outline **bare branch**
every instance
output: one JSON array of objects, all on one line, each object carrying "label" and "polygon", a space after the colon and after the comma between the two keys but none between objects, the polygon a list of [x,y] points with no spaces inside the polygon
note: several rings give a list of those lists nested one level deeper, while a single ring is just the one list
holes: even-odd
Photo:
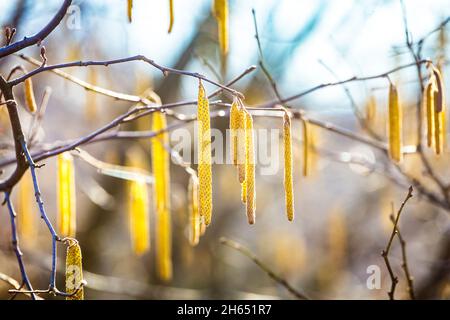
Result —
[{"label": "bare branch", "polygon": [[[363,76],[359,77],[355,76],[344,80],[333,82],[320,84],[297,94],[291,96],[283,99],[280,101],[274,100],[257,105],[256,107],[267,108],[273,107],[275,105],[281,103],[283,104],[300,98],[305,96],[316,91],[327,87],[340,85],[352,82],[358,82],[372,80],[382,78],[387,78],[391,74],[399,71],[406,68],[418,65],[416,61],[408,64],[400,66],[380,74],[369,76]],[[417,62],[420,64],[430,63],[430,60],[424,59]]]},{"label": "bare branch", "polygon": [[[33,288],[30,281],[26,271],[22,256],[23,255],[20,249],[19,243],[19,239],[15,219],[16,221],[16,214],[13,207],[10,197],[10,193],[5,191],[5,201],[10,215],[11,231],[12,243],[13,249],[16,255],[22,279],[23,282],[28,289],[29,290],[33,290]],[[31,293],[31,297],[34,301],[36,298],[35,293]]]},{"label": "bare branch", "polygon": [[19,78],[10,81],[11,86],[14,86],[22,82],[31,77],[43,72],[58,69],[76,67],[99,66],[103,66],[108,67],[109,65],[120,64],[135,61],[142,61],[149,64],[158,69],[166,76],[171,73],[193,77],[210,83],[230,93],[234,96],[237,96],[243,99],[243,95],[235,90],[210,79],[198,73],[161,66],[152,60],[142,55],[137,55],[129,57],[117,59],[101,61],[79,61],[59,64],[46,66],[42,66],[34,70]]},{"label": "bare branch", "polygon": [[402,212],[404,207],[409,199],[413,196],[413,188],[414,187],[410,186],[406,197],[400,207],[395,218],[392,232],[386,247],[381,254],[384,260],[390,276],[391,280],[391,287],[388,293],[390,300],[394,300],[395,290],[398,282],[398,278],[395,275],[392,268],[388,257],[392,244],[394,238],[397,233],[397,226]]},{"label": "bare branch", "polygon": [[2,58],[12,54],[32,45],[40,43],[43,40],[58,26],[65,15],[68,7],[72,4],[72,0],[64,0],[62,5],[56,14],[48,24],[40,31],[34,35],[30,37],[26,37],[22,40],[9,45],[2,48],[0,48],[0,58]]},{"label": "bare branch", "polygon": [[285,288],[293,295],[297,298],[303,300],[309,300],[309,298],[304,294],[300,292],[289,284],[285,279],[275,273],[255,256],[249,249],[237,242],[226,238],[221,236],[220,240],[221,244],[222,244],[239,251],[250,259],[271,278]]}]

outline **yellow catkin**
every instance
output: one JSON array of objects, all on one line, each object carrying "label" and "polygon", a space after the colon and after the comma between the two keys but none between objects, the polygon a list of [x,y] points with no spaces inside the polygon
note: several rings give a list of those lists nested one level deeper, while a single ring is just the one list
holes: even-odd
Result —
[{"label": "yellow catkin", "polygon": [[24,83],[24,87],[26,103],[28,110],[33,113],[36,112],[37,108],[37,106],[35,98],[33,86],[31,78],[27,78]]},{"label": "yellow catkin", "polygon": [[328,219],[328,238],[329,258],[334,264],[337,269],[342,268],[345,263],[348,248],[347,239],[348,235],[346,218],[340,207],[335,207],[331,212]]},{"label": "yellow catkin", "polygon": [[18,224],[18,230],[20,234],[20,239],[24,241],[27,246],[32,245],[35,239],[37,225],[36,224],[36,215],[33,209],[35,204],[34,189],[32,179],[29,171],[24,174],[24,175],[20,181],[18,191],[18,212],[17,216]]},{"label": "yellow catkin", "polygon": [[[87,121],[94,122],[97,116],[97,94],[94,92],[90,91],[86,91],[85,117]],[[95,69],[93,68],[88,68],[87,73],[88,82],[93,85],[97,85],[97,73]]]},{"label": "yellow catkin", "polygon": [[[128,211],[129,227],[132,247],[135,254],[139,256],[150,250],[150,228],[149,205],[149,191],[146,182],[142,180],[128,181]],[[142,152],[137,152],[141,149],[132,149],[135,151],[128,154],[135,159],[130,159],[131,165],[135,168],[142,168],[144,160]]]},{"label": "yellow catkin", "polygon": [[[154,184],[156,215],[156,241],[157,271],[159,276],[162,280],[169,281],[172,277],[172,256],[171,249],[172,245],[170,205],[170,170],[169,154],[165,148],[169,141],[167,132],[164,132],[152,139],[152,169],[155,180]],[[155,133],[167,127],[165,114],[160,112],[154,112],[152,118],[152,129]]]},{"label": "yellow catkin", "polygon": [[372,95],[370,95],[365,107],[365,116],[367,124],[371,127],[374,127],[376,122],[376,115],[377,111],[376,106],[376,100],[374,96]]},{"label": "yellow catkin", "polygon": [[245,131],[246,113],[244,107],[240,106],[237,116],[237,154],[238,174],[239,182],[244,185],[245,179],[245,158],[246,160],[245,151]]},{"label": "yellow catkin", "polygon": [[133,0],[127,0],[127,12],[128,20],[131,24],[132,20],[132,12],[133,4]]},{"label": "yellow catkin", "polygon": [[189,241],[192,246],[198,245],[200,234],[200,230],[201,224],[199,211],[198,194],[198,190],[199,186],[198,179],[195,175],[190,177],[189,184],[188,192],[189,200]]},{"label": "yellow catkin", "polygon": [[239,112],[239,108],[237,99],[235,99],[232,104],[230,110],[229,129],[230,127],[230,138],[231,142],[230,147],[230,153],[232,158],[232,162],[236,167],[238,164],[238,117],[240,116]]},{"label": "yellow catkin", "polygon": [[288,220],[291,221],[294,219],[294,208],[293,185],[293,170],[292,151],[291,128],[291,120],[289,115],[286,113],[284,114],[283,129],[284,153],[284,181],[285,193],[286,213]]},{"label": "yellow catkin", "polygon": [[63,237],[75,237],[76,233],[76,213],[75,190],[75,181],[73,159],[69,152],[65,152],[58,155],[57,162],[58,172],[58,217],[59,235]]},{"label": "yellow catkin", "polygon": [[398,93],[396,87],[391,83],[389,91],[389,150],[390,156],[394,161],[399,162],[402,160],[402,112],[401,107],[399,102]]},{"label": "yellow catkin", "polygon": [[200,216],[200,236],[203,236],[205,234],[206,230],[206,225],[204,221],[204,217]]},{"label": "yellow catkin", "polygon": [[211,221],[212,209],[212,190],[211,145],[210,116],[209,103],[204,88],[200,80],[199,84],[197,117],[198,121],[198,162],[199,190],[200,214],[204,217],[206,225],[209,225]]},{"label": "yellow catkin", "polygon": [[435,113],[434,102],[434,86],[432,81],[430,81],[427,85],[425,89],[424,98],[424,107],[426,116],[427,124],[427,143],[428,147],[432,147],[433,146],[435,130],[435,122],[434,117]]},{"label": "yellow catkin", "polygon": [[[246,203],[247,199],[247,194],[246,181],[244,180],[241,184],[241,201],[244,205]],[[245,171],[245,166],[246,165],[242,166],[244,169]]]},{"label": "yellow catkin", "polygon": [[310,138],[310,130],[308,121],[306,119],[302,119],[303,133],[303,176],[307,176],[309,171],[310,155],[309,157],[311,147]]},{"label": "yellow catkin", "polygon": [[170,20],[169,24],[168,33],[171,33],[173,27],[174,21],[174,7],[173,0],[169,0],[169,8]]},{"label": "yellow catkin", "polygon": [[434,96],[434,105],[435,111],[434,118],[435,128],[434,137],[435,153],[439,155],[443,152],[445,143],[446,125],[446,112],[445,97],[444,93],[445,89],[441,73],[438,68],[433,67],[433,76],[435,85]]},{"label": "yellow catkin", "polygon": [[443,80],[441,74],[441,73],[438,68],[433,67],[433,73],[436,85],[435,98],[435,108],[436,112],[440,112],[443,111],[444,107],[444,89]]},{"label": "yellow catkin", "polygon": [[81,248],[76,240],[70,239],[69,244],[66,255],[66,292],[73,295],[66,297],[66,300],[84,300],[84,291],[82,285],[83,278],[82,267],[82,259]]},{"label": "yellow catkin", "polygon": [[255,184],[255,165],[254,144],[253,119],[251,115],[247,111],[245,118],[245,147],[246,153],[245,174],[246,178],[245,181],[246,203],[246,208],[247,216],[249,224],[255,224],[255,203],[256,199]]},{"label": "yellow catkin", "polygon": [[145,181],[130,181],[128,184],[128,211],[130,235],[133,249],[136,255],[141,255],[148,251],[150,247],[150,222],[148,210],[149,206],[148,199],[149,194],[147,185]]},{"label": "yellow catkin", "polygon": [[222,56],[228,54],[229,42],[228,36],[229,30],[229,25],[228,0],[214,0],[213,12],[215,17],[217,21],[218,29],[219,43]]}]

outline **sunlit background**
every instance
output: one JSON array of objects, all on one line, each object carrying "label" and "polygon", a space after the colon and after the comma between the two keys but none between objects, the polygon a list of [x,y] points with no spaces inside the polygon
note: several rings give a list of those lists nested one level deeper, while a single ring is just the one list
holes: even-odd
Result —
[{"label": "sunlit background", "polygon": [[[169,283],[160,281],[154,271],[155,245],[142,257],[135,256],[131,248],[127,223],[125,182],[99,173],[79,158],[75,158],[78,226],[77,237],[82,248],[88,299],[124,299],[293,298],[243,254],[220,244],[219,238],[224,236],[244,244],[273,270],[298,289],[316,299],[386,299],[390,280],[380,253],[386,245],[392,226],[389,217],[392,201],[397,209],[408,191],[403,182],[401,187],[386,176],[390,169],[385,156],[376,150],[317,127],[312,127],[316,149],[309,177],[302,176],[302,125],[294,120],[294,179],[296,219],[291,223],[285,218],[282,163],[277,174],[269,176],[257,174],[256,207],[257,223],[252,226],[247,224],[235,170],[230,164],[213,166],[214,211],[212,223],[196,248],[188,244],[187,191],[188,174],[176,164],[171,164],[171,182],[174,278]],[[230,47],[226,71],[221,69],[216,23],[211,13],[211,0],[194,1],[174,0],[174,27],[169,35],[169,1],[134,0],[132,23],[128,23],[125,0],[74,1],[69,13],[58,28],[44,42],[49,64],[80,60],[106,60],[142,54],[165,66],[198,72],[217,82],[226,83],[259,60],[252,12],[255,8],[264,61],[277,84],[281,97],[289,97],[316,85],[359,76],[377,75],[414,61],[406,47],[401,2],[388,0],[350,1],[287,1],[230,1]],[[47,87],[53,91],[33,151],[56,142],[84,136],[128,110],[132,104],[93,94],[51,73],[45,73],[32,78],[38,103]],[[448,274],[449,266],[448,239],[449,215],[418,196],[409,201],[401,223],[403,237],[407,240],[409,261],[417,292],[427,298],[449,298]],[[370,94],[376,98],[378,114],[377,132],[386,139],[385,118],[389,82],[383,78],[327,88],[288,103],[291,108],[303,108],[310,116],[365,135],[354,116],[354,106],[362,112]],[[115,91],[140,95],[150,86],[166,103],[197,99],[197,79],[175,75],[164,77],[160,71],[141,61],[106,67],[73,68],[64,70],[84,80]],[[62,1],[0,0],[0,25],[17,27],[15,41],[40,30],[59,8]],[[36,215],[34,233],[22,240],[24,256],[34,287],[47,289],[51,254],[50,237],[33,204],[29,203]],[[413,40],[421,39],[450,15],[450,7],[447,0],[404,0],[407,22]],[[414,121],[418,93],[417,70],[412,66],[394,74],[390,78],[398,85],[406,116],[404,133],[407,146],[416,144]],[[126,155],[133,145],[147,154],[149,171],[151,162],[149,141],[124,140],[92,144],[83,148],[104,162],[125,165]],[[247,105],[256,105],[276,98],[264,74],[258,69],[235,84],[233,88],[245,94]],[[0,271],[19,280],[20,274],[10,244],[9,220],[5,206],[0,208]],[[52,220],[56,221],[56,160],[51,158],[38,170],[44,201]],[[402,272],[400,247],[396,242],[391,253],[394,268],[400,279],[397,298],[407,298],[406,285]],[[10,159],[15,154],[7,145],[12,141],[7,121],[2,120],[0,160]],[[440,33],[434,33],[424,42],[423,58],[437,59]],[[380,289],[367,289],[367,268],[372,265],[380,266],[382,280]],[[18,57],[0,60],[0,74],[5,77],[13,66],[22,63],[29,71],[35,67]],[[414,176],[422,177],[417,156],[409,155],[402,166]],[[448,177],[449,153],[432,160],[444,179]],[[281,128],[281,119],[256,117],[256,128]],[[150,130],[150,121],[144,121],[123,127],[128,130]],[[34,46],[22,52],[39,60],[40,48]],[[220,118],[212,122],[213,127],[225,130],[229,120]],[[32,121],[28,113],[21,109],[23,126],[27,131]],[[179,113],[195,114],[195,106],[176,108]],[[7,285],[0,281],[0,297],[8,298]],[[18,87],[15,92],[20,104],[24,104],[23,92]],[[64,249],[62,245],[59,252],[60,266],[64,267]],[[350,162],[361,157],[370,168]],[[64,287],[63,268],[58,277],[58,286]],[[5,178],[14,166],[8,166],[0,177]],[[447,74],[448,60],[443,60],[443,75]],[[220,99],[230,103],[230,96],[222,95]],[[208,93],[217,88],[206,83]]]}]

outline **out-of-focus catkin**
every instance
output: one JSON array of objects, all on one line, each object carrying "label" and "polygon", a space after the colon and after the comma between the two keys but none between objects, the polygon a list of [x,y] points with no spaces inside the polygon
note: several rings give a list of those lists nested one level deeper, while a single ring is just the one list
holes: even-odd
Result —
[{"label": "out-of-focus catkin", "polygon": [[[86,120],[90,122],[94,122],[97,117],[97,93],[92,91],[87,90],[86,93],[85,115]],[[87,70],[87,74],[88,82],[93,85],[96,86],[98,81],[97,80],[97,73],[95,69],[93,68],[88,68]]]},{"label": "out-of-focus catkin", "polygon": [[256,199],[255,184],[255,167],[254,144],[253,119],[250,113],[246,112],[245,121],[245,142],[246,140],[245,148],[246,152],[245,175],[245,184],[246,206],[247,216],[249,224],[255,224],[255,203]]},{"label": "out-of-focus catkin", "polygon": [[435,130],[435,122],[434,118],[435,114],[434,101],[434,88],[433,81],[429,81],[425,88],[424,97],[424,99],[425,111],[427,123],[427,143],[428,147],[432,147],[433,146]]},{"label": "out-of-focus catkin", "polygon": [[217,21],[218,28],[219,42],[221,53],[222,55],[226,55],[228,53],[229,41],[228,36],[229,38],[229,25],[228,0],[214,0],[213,9],[213,13]]},{"label": "out-of-focus catkin", "polygon": [[437,68],[433,66],[432,69],[433,69],[433,73],[436,85],[435,98],[435,108],[436,112],[440,112],[443,111],[444,107],[444,88],[443,81],[441,73],[438,68]]},{"label": "out-of-focus catkin", "polygon": [[37,108],[32,81],[30,76],[30,78],[27,78],[24,82],[24,87],[26,104],[29,111],[32,113],[36,112]]},{"label": "out-of-focus catkin", "polygon": [[[172,277],[172,255],[171,251],[172,241],[171,229],[170,202],[170,186],[169,155],[165,148],[169,141],[168,135],[165,131],[152,139],[152,169],[155,180],[154,185],[156,208],[156,245],[157,271],[159,276],[162,280],[169,281]],[[165,114],[160,112],[154,112],[152,118],[152,131],[157,132],[167,127]]]},{"label": "out-of-focus catkin", "polygon": [[131,24],[132,20],[132,12],[133,4],[133,0],[127,0],[127,14],[128,20]]},{"label": "out-of-focus catkin", "polygon": [[170,20],[169,24],[168,33],[171,33],[173,27],[174,21],[174,5],[173,0],[169,0],[169,10]]},{"label": "out-of-focus catkin", "polygon": [[292,151],[291,128],[291,120],[289,115],[286,111],[283,118],[283,131],[284,153],[284,178],[285,196],[286,214],[289,221],[292,221],[294,218],[294,208],[293,185],[293,170]]},{"label": "out-of-focus catkin", "polygon": [[[139,180],[131,180],[127,182],[128,196],[128,216],[130,236],[132,247],[136,255],[142,255],[150,249],[150,228],[149,205],[149,191],[146,182],[138,179]],[[146,157],[141,148],[134,146],[127,153],[127,166],[135,170],[143,170],[146,166]]]},{"label": "out-of-focus catkin", "polygon": [[204,217],[206,225],[209,225],[211,221],[212,207],[212,191],[211,144],[210,119],[209,101],[206,95],[205,90],[200,80],[199,82],[198,99],[197,121],[198,120],[198,163],[199,191],[200,213]]},{"label": "out-of-focus catkin", "polygon": [[67,248],[66,257],[66,292],[72,295],[66,297],[66,300],[84,300],[84,292],[82,284],[83,283],[82,258],[81,249],[77,241],[73,239],[68,240],[69,243]]},{"label": "out-of-focus catkin", "polygon": [[67,151],[58,155],[57,159],[58,199],[58,223],[60,236],[65,237],[75,237],[76,233],[76,218],[75,185],[75,180],[73,158]]},{"label": "out-of-focus catkin", "polygon": [[36,224],[36,215],[33,209],[35,204],[34,189],[31,175],[28,170],[23,176],[20,181],[18,187],[18,212],[17,216],[18,224],[18,229],[20,236],[20,240],[24,242],[27,246],[31,246],[34,243],[35,239],[37,225]]},{"label": "out-of-focus catkin", "polygon": [[150,249],[150,222],[148,210],[149,206],[148,199],[149,194],[147,185],[145,181],[130,181],[128,184],[129,192],[128,190],[129,198],[128,202],[129,210],[129,224],[132,246],[136,255],[141,255]]},{"label": "out-of-focus catkin", "polygon": [[376,104],[376,100],[374,96],[372,95],[370,95],[365,107],[365,119],[368,125],[372,128],[375,126],[376,122],[377,108]]},{"label": "out-of-focus catkin", "polygon": [[402,112],[399,100],[397,89],[393,84],[390,84],[389,91],[389,150],[390,156],[394,161],[399,162],[402,160]]},{"label": "out-of-focus catkin", "polygon": [[200,234],[200,230],[201,224],[199,210],[198,195],[198,191],[199,185],[197,176],[191,175],[189,182],[188,190],[189,204],[189,241],[192,246],[198,245]]},{"label": "out-of-focus catkin", "polygon": [[445,89],[442,76],[440,71],[432,65],[433,70],[434,88],[434,92],[433,96],[435,113],[434,116],[434,139],[435,153],[439,155],[443,152],[445,143],[446,125],[446,114],[445,97],[444,93]]},{"label": "out-of-focus catkin", "polygon": [[307,176],[309,171],[310,155],[311,144],[310,140],[310,126],[308,122],[308,120],[303,118],[302,120],[303,134],[303,176]]}]

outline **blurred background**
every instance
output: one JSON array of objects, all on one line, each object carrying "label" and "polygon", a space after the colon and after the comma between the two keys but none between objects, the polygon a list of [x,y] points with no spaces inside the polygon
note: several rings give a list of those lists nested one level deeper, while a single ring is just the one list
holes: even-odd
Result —
[{"label": "blurred background", "polygon": [[[391,282],[380,254],[393,228],[389,219],[392,201],[397,209],[407,193],[407,184],[398,177],[390,179],[390,166],[385,156],[374,149],[312,125],[315,151],[311,160],[311,172],[306,178],[302,174],[302,126],[293,120],[294,158],[295,221],[290,224],[284,216],[283,170],[269,176],[256,173],[256,225],[248,226],[240,196],[240,189],[234,166],[223,164],[213,165],[213,220],[197,247],[190,246],[188,239],[187,185],[189,176],[175,163],[171,162],[171,185],[174,277],[169,283],[160,281],[154,271],[155,249],[140,257],[133,254],[128,230],[126,181],[99,174],[96,169],[75,157],[78,237],[83,252],[83,267],[88,286],[85,292],[86,299],[172,299],[251,298],[288,299],[294,298],[242,254],[219,243],[221,236],[243,243],[273,270],[302,292],[319,299],[385,299]],[[299,1],[295,0],[229,1],[230,18],[230,48],[225,69],[221,68],[216,22],[211,13],[211,0],[191,1],[174,0],[174,27],[169,35],[169,1],[134,0],[132,24],[127,21],[126,0],[74,0],[73,5],[59,27],[44,42],[48,63],[53,64],[77,60],[106,60],[142,54],[165,66],[198,72],[217,82],[226,83],[259,60],[251,9],[255,9],[264,60],[284,98],[319,84],[357,76],[378,74],[413,61],[405,45],[404,24],[400,2],[387,0],[351,1]],[[39,103],[45,91],[51,89],[48,106],[32,150],[38,150],[53,143],[84,136],[128,110],[132,104],[92,93],[52,73],[43,73],[33,78],[36,97]],[[408,202],[400,224],[407,245],[409,264],[418,296],[426,298],[450,298],[448,275],[450,268],[449,213],[416,196]],[[386,78],[351,83],[346,86],[352,100],[342,86],[326,88],[289,103],[290,107],[304,109],[310,116],[365,135],[354,115],[355,106],[362,113],[371,95],[376,99],[377,111],[376,132],[385,139],[388,86]],[[163,77],[160,71],[140,61],[106,67],[72,68],[65,71],[83,80],[115,91],[139,95],[151,87],[166,103],[197,99],[197,79],[175,75]],[[15,190],[14,195],[20,220],[20,211],[33,210],[36,218],[21,242],[28,271],[35,288],[47,288],[51,253],[50,237],[32,201],[24,208]],[[61,5],[61,1],[0,0],[0,25],[17,27],[16,40],[35,33],[47,23]],[[445,0],[406,0],[405,5],[412,40],[420,39],[450,16],[450,7]],[[413,66],[391,76],[398,86],[405,112],[404,135],[407,146],[417,144],[415,107],[419,93],[416,70]],[[136,147],[146,154],[148,171],[151,167],[149,140],[103,141],[83,148],[104,162],[124,165],[131,148]],[[276,98],[264,74],[258,69],[232,86],[244,94],[248,105],[256,105]],[[20,280],[17,263],[10,244],[9,216],[3,205],[0,209],[0,272]],[[44,201],[52,221],[56,221],[56,160],[51,158],[38,170]],[[428,37],[423,48],[423,57],[441,61],[444,78],[448,72],[448,55],[443,40],[445,29]],[[0,160],[10,159],[13,154],[9,123],[1,109]],[[400,246],[395,240],[390,258],[400,281],[395,297],[408,298],[405,279],[402,272]],[[413,154],[405,157],[403,169],[428,184],[417,156]],[[429,154],[433,165],[443,179],[449,178],[448,164],[449,154],[447,149],[439,158]],[[30,70],[35,67],[18,57],[0,59],[0,73],[5,77],[17,63]],[[381,288],[373,290],[367,288],[367,268],[374,265],[381,269]],[[255,128],[282,128],[277,118],[255,117]],[[149,117],[135,124],[128,124],[120,129],[150,130]],[[224,131],[228,126],[227,117],[212,120],[212,126]],[[31,125],[32,117],[21,107],[21,120],[26,131]],[[40,48],[34,46],[22,52],[39,60]],[[188,115],[196,113],[195,106],[177,108],[177,112]],[[0,281],[0,297],[6,300],[8,286]],[[19,86],[15,93],[20,106],[26,102]],[[64,288],[64,269],[58,275],[58,286]],[[1,178],[5,178],[14,166],[4,166]],[[64,267],[64,249],[59,250],[60,266]],[[207,92],[212,92],[215,87],[205,83]],[[220,99],[230,103],[230,96],[222,95]]]}]

